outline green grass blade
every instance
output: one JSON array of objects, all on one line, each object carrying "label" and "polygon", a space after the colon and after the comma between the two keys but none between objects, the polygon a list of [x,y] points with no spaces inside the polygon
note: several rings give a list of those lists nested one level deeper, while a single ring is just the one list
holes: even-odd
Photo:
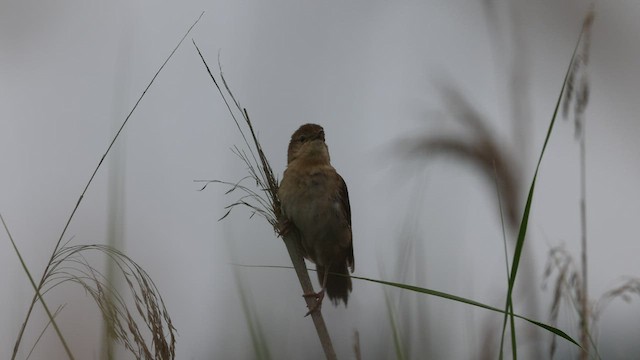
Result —
[{"label": "green grass blade", "polygon": [[[504,310],[472,300],[443,292],[405,284],[379,280],[356,276],[352,276],[350,278],[372,282],[395,287],[416,292],[439,297],[450,300],[463,303],[499,313],[508,314]],[[563,338],[579,347],[581,346],[577,342],[564,332],[561,330],[546,324],[528,318],[517,314],[513,314],[514,318],[519,318],[546,330],[554,334]]]},{"label": "green grass blade", "polygon": [[405,354],[404,348],[400,334],[400,332],[393,309],[389,295],[385,290],[385,300],[388,314],[393,336],[395,352],[396,352],[396,359],[403,360],[407,358]]},{"label": "green grass blade", "polygon": [[[503,325],[502,337],[500,353],[502,358],[503,348],[503,342],[508,316],[515,316],[513,313],[512,295],[524,243],[526,235],[532,201],[539,169],[549,140],[552,132],[569,75],[575,59],[575,57],[583,34],[584,28],[580,34],[569,63],[556,104],[536,167],[528,195],[523,215],[518,234],[509,281],[505,309],[503,313],[505,314]],[[514,329],[512,327],[512,345],[515,345]]]},{"label": "green grass blade", "polygon": [[247,293],[243,279],[237,269],[234,269],[234,275],[242,307],[249,330],[254,352],[255,359],[266,360],[270,360],[271,358],[270,351],[258,318],[257,318],[254,304],[250,302],[251,296],[247,294]]},{"label": "green grass blade", "polygon": [[[354,279],[372,282],[425,294],[434,296],[478,307],[495,312],[506,314],[508,313],[501,309],[472,300],[443,292],[406,284],[392,282],[351,275],[350,277]],[[580,347],[578,343],[563,331],[552,326],[528,318],[517,314],[513,314],[514,318],[519,318],[546,330]],[[234,263],[231,265],[250,268],[292,269],[292,266],[266,265],[249,265]],[[330,273],[339,276],[344,276],[346,275],[335,273]],[[312,269],[307,269],[310,271],[316,271]]]},{"label": "green grass blade", "polygon": [[[505,260],[507,281],[509,279],[510,273],[509,260],[504,218],[504,214],[503,210],[499,184],[498,183],[498,176],[494,161],[494,168],[496,184],[496,190],[499,207],[503,240],[503,245]],[[517,357],[517,353],[515,345],[515,328],[514,317],[510,316],[511,321],[512,337],[512,345],[513,353],[512,355],[515,360]],[[500,348],[499,359],[502,360],[503,356],[504,334],[505,328],[504,326],[501,338]]]}]

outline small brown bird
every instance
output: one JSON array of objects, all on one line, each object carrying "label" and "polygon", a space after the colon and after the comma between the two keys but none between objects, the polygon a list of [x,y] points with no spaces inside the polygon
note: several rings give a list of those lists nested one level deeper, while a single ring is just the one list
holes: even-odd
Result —
[{"label": "small brown bird", "polygon": [[[346,306],[352,287],[348,269],[354,272],[354,261],[351,225],[351,212],[346,183],[331,165],[323,128],[315,124],[305,124],[295,131],[290,140],[287,159],[288,165],[279,188],[278,194],[281,201],[282,210],[286,220],[285,231],[293,229],[299,234],[303,256],[316,264],[318,278],[322,288],[318,294],[305,294],[305,296],[314,296],[321,302],[325,292],[336,306],[342,299]],[[347,276],[338,276],[329,273],[343,274]]]}]

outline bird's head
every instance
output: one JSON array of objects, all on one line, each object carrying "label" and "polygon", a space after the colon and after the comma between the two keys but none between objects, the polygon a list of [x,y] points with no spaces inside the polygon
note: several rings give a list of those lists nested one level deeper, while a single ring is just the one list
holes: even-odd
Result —
[{"label": "bird's head", "polygon": [[297,159],[304,159],[305,161],[324,162],[329,163],[330,159],[327,145],[325,143],[325,135],[324,130],[320,125],[314,124],[305,124],[293,133],[289,144],[287,160],[288,164]]}]

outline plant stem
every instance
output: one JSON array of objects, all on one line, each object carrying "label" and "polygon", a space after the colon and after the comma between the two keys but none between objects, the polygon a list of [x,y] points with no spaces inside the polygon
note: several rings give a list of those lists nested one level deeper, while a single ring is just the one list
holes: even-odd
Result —
[{"label": "plant stem", "polygon": [[[293,234],[286,234],[283,239],[302,288],[304,294],[309,294],[314,293],[313,287],[303,258],[301,254],[297,240]],[[327,359],[332,360],[337,359],[335,351],[325,323],[321,313],[321,309],[317,308],[316,310],[312,311],[310,315],[313,321],[320,341]],[[317,305],[317,300],[311,297],[304,297],[308,308],[311,309]]]},{"label": "plant stem", "polygon": [[[18,249],[16,244],[1,214],[0,219],[18,257],[35,291],[34,298],[31,303],[28,314],[30,314],[37,300],[39,299],[43,306],[55,330],[55,331],[59,338],[69,359],[73,360],[74,358],[70,349],[55,320],[45,301],[42,299],[42,295],[40,291],[42,288],[42,280],[39,286],[37,286],[33,277],[27,267],[26,263]],[[17,342],[14,348],[12,359],[15,359],[19,346],[19,342]],[[20,333],[19,339],[21,338],[26,326],[26,320],[22,326]]]},{"label": "plant stem", "polygon": [[586,153],[585,138],[586,138],[585,127],[586,123],[583,118],[581,121],[582,127],[580,139],[580,183],[581,189],[580,210],[581,232],[581,249],[582,283],[580,289],[580,342],[583,349],[581,352],[580,358],[584,360],[588,359],[589,355],[589,310],[588,291],[587,262],[587,240],[586,217]]}]

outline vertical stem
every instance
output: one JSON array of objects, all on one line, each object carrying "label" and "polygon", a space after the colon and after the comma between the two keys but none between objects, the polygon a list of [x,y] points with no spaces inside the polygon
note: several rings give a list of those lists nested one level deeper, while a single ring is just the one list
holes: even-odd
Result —
[{"label": "vertical stem", "polygon": [[[108,171],[108,200],[107,205],[108,209],[107,220],[107,244],[112,248],[120,250],[123,246],[125,207],[125,186],[126,138],[122,138],[119,147],[113,148]],[[125,106],[127,95],[122,89],[128,88],[131,75],[132,40],[130,35],[132,28],[132,17],[126,17],[125,22],[126,28],[122,31],[117,54],[117,68],[116,83],[113,96],[113,131],[117,131],[119,127],[117,113],[121,112]],[[113,336],[114,323],[112,319],[104,316],[100,360],[111,360],[115,359],[116,342]],[[121,289],[121,279],[117,276],[116,263],[107,259],[105,272],[108,282],[112,283],[114,288]],[[115,295],[110,291],[107,296],[110,301],[115,302]]]},{"label": "vertical stem", "polygon": [[581,232],[581,250],[582,282],[580,290],[580,342],[583,349],[581,353],[580,358],[584,360],[588,359],[589,355],[589,321],[590,315],[589,311],[588,290],[587,263],[587,246],[586,211],[586,149],[585,145],[586,131],[585,122],[583,118],[581,122],[582,126],[580,140],[580,177],[581,191],[580,210]]},{"label": "vertical stem", "polygon": [[[298,277],[304,293],[313,293],[313,287],[303,258],[298,247],[298,242],[293,234],[287,234],[283,239]],[[319,308],[316,310],[311,312],[310,316],[311,316],[326,357],[329,360],[335,360],[337,357],[334,349],[325,323],[321,313],[321,309]],[[311,297],[305,297],[308,308],[311,309],[316,305],[316,300]]]},{"label": "vertical stem", "polygon": [[[588,287],[587,236],[586,213],[586,120],[584,114],[588,101],[588,85],[586,82],[580,86],[586,86],[586,89],[580,89],[576,95],[576,125],[580,125],[580,174],[581,192],[580,209],[581,231],[581,256],[582,274],[580,314],[580,340],[583,350],[579,358],[585,360],[589,358],[590,350],[590,334],[589,330],[590,316],[590,308],[588,296]],[[586,81],[586,73],[584,69],[587,65],[591,34],[591,28],[594,17],[594,4],[592,3],[588,12],[584,19],[582,32],[586,34],[585,41],[583,47],[581,60],[583,67],[582,81]]]}]

